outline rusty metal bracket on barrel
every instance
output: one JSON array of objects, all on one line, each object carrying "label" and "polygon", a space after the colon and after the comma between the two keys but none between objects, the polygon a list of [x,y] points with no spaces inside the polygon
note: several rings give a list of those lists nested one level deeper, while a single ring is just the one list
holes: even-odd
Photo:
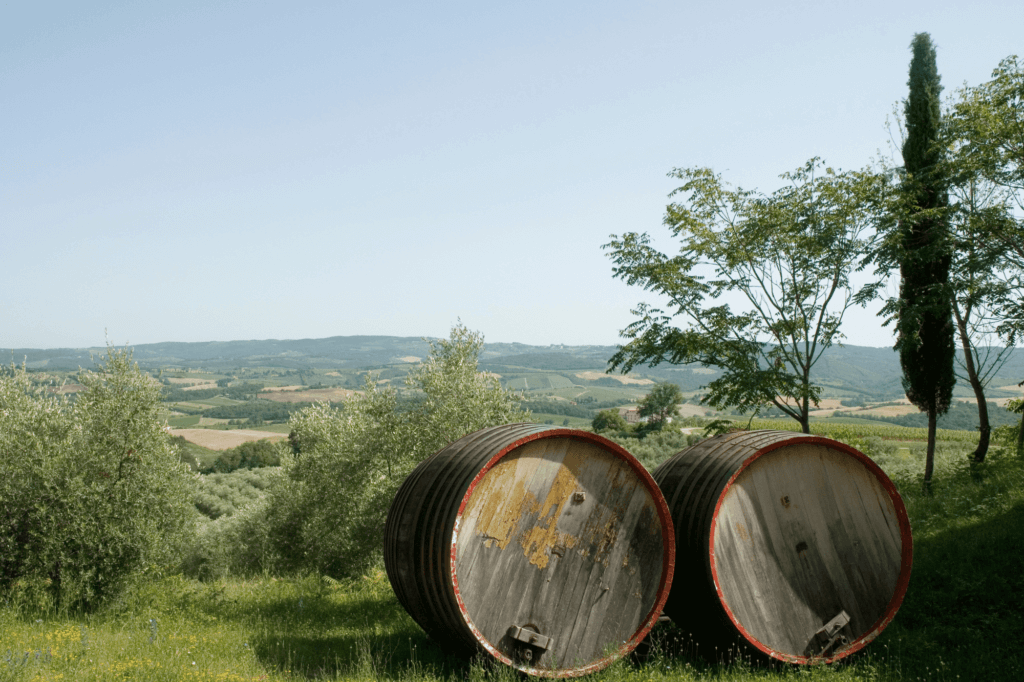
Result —
[{"label": "rusty metal bracket on barrel", "polygon": [[850,617],[844,609],[814,634],[808,648],[811,650],[811,654],[817,656],[823,656],[831,649],[838,644],[843,645],[848,643],[847,638],[839,633],[850,621]]},{"label": "rusty metal bracket on barrel", "polygon": [[552,639],[532,630],[522,627],[512,626],[509,631],[509,635],[513,638],[529,645],[546,651],[552,647]]},{"label": "rusty metal bracket on barrel", "polygon": [[[529,625],[521,627],[519,626],[513,626],[509,628],[508,635],[512,638],[528,646],[523,647],[521,653],[522,657],[528,662],[534,662],[535,657],[539,659],[541,652],[547,651],[552,647],[553,643],[552,638],[542,635]],[[538,655],[535,656],[535,650],[539,650]]]}]

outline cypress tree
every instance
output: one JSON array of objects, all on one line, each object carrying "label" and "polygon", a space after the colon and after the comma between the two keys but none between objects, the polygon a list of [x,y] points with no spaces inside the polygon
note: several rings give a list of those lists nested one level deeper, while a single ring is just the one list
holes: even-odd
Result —
[{"label": "cypress tree", "polygon": [[946,212],[948,195],[938,167],[942,152],[937,142],[940,123],[940,79],[937,71],[935,50],[928,33],[917,33],[911,44],[913,54],[909,72],[909,96],[903,105],[907,135],[902,148],[905,172],[903,188],[907,209],[899,221],[902,244],[900,263],[901,281],[896,344],[903,372],[903,386],[909,400],[922,411],[928,413],[929,425],[925,475],[925,485],[930,484],[934,465],[936,417],[949,409],[955,382],[954,365],[955,342],[952,315],[952,295],[949,279],[951,260],[951,243]]}]

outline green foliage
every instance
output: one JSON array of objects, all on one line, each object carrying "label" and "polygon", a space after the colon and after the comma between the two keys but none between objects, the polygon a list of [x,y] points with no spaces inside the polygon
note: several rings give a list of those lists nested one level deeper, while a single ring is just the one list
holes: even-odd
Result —
[{"label": "green foliage", "polygon": [[[126,679],[159,682],[182,679],[293,681],[299,679],[438,682],[442,680],[501,681],[516,679],[508,669],[446,657],[402,609],[382,571],[373,569],[355,580],[336,581],[310,574],[288,577],[221,578],[223,563],[207,574],[209,584],[175,575],[142,584],[105,609],[85,616],[56,614],[23,590],[0,604],[0,680],[103,680]],[[895,619],[864,652],[833,666],[756,666],[744,661],[701,661],[692,641],[677,641],[678,631],[670,622],[657,625],[639,655],[627,658],[588,678],[605,682],[704,680],[735,682],[811,679],[842,681],[938,679],[1018,682],[1024,675],[1024,652],[1008,643],[1024,640],[1024,567],[1015,548],[1024,546],[1024,461],[994,453],[985,464],[972,466],[965,457],[973,444],[966,441],[959,445],[942,443],[936,455],[937,480],[930,495],[919,486],[922,452],[899,451],[878,460],[894,481],[906,505],[914,533],[914,566],[909,590]],[[239,535],[259,526],[239,524],[238,514],[209,523],[209,529],[234,524]],[[207,536],[209,551],[229,534]],[[651,433],[649,443],[665,436]]]},{"label": "green foliage", "polygon": [[22,580],[37,583],[62,607],[92,607],[119,593],[132,578],[176,563],[177,553],[192,531],[195,514],[191,503],[195,484],[161,427],[159,390],[132,364],[130,352],[110,349],[98,373],[84,372],[77,378],[85,387],[73,403],[32,390],[23,369],[0,375],[0,546],[0,592],[7,592]]},{"label": "green foliage", "polygon": [[263,400],[255,400],[240,404],[217,406],[203,412],[203,416],[218,419],[228,419],[245,420],[252,424],[267,422],[285,421],[293,414],[309,404],[281,403]]},{"label": "green foliage", "polygon": [[333,576],[356,576],[379,559],[387,509],[400,483],[417,462],[459,438],[487,426],[524,421],[529,415],[520,409],[516,395],[501,388],[496,378],[477,371],[483,339],[460,324],[453,328],[449,339],[430,343],[430,357],[409,373],[406,387],[422,396],[408,411],[398,411],[395,388],[381,387],[368,376],[362,393],[347,401],[341,410],[319,403],[292,416],[290,441],[300,450],[295,458],[282,461],[287,477],[270,491],[264,510],[267,541],[275,552],[269,559],[275,568],[315,570]]},{"label": "green foliage", "polygon": [[523,400],[520,404],[523,410],[528,410],[535,413],[540,413],[560,415],[590,419],[594,416],[594,410],[577,405],[573,405],[571,402],[563,400]]},{"label": "green foliage", "polygon": [[236,511],[260,498],[262,491],[266,490],[281,474],[279,467],[264,467],[255,469],[239,469],[230,473],[213,473],[200,476],[194,502],[197,509],[204,515],[211,519],[232,515]]},{"label": "green foliage", "polygon": [[1006,410],[1011,413],[1021,415],[1018,421],[1014,424],[997,427],[994,437],[998,443],[1015,452],[1018,457],[1024,458],[1024,399],[1009,400],[1006,406]]},{"label": "green foliage", "polygon": [[197,472],[208,468],[220,453],[187,441],[183,436],[177,435],[172,435],[169,439],[172,446],[177,453],[179,460],[183,463],[188,466],[190,470]]},{"label": "green foliage", "polygon": [[[965,368],[979,398],[987,379],[985,366],[994,367],[1008,358],[1008,349],[1024,337],[1024,226],[1019,211],[1024,205],[1024,154],[1020,142],[1020,132],[1024,123],[1024,71],[1015,56],[1001,62],[990,81],[976,87],[965,87],[959,90],[943,129],[944,171],[950,182],[953,201],[951,220],[956,240],[951,277],[958,292],[954,310],[961,337],[979,336],[991,346],[990,337],[999,337],[1005,344],[999,353],[990,352],[977,358],[978,369],[967,364]],[[983,438],[974,459],[983,461],[985,443]]]},{"label": "green foliage", "polygon": [[[1020,132],[1024,127],[1024,68],[1015,55],[1002,60],[993,72],[992,79],[978,86],[963,88],[951,112],[949,131],[951,138],[961,143],[957,166],[972,175],[980,175],[990,182],[1007,190],[1015,203],[1020,206],[1022,202],[1021,193],[1024,189],[1024,148],[1021,144]],[[1014,237],[1007,231],[991,235],[999,239]],[[1013,243],[1020,244],[1019,236]]]},{"label": "green foliage", "polygon": [[626,420],[619,414],[618,410],[612,409],[599,411],[592,421],[592,427],[595,432],[602,433],[608,431],[622,431],[628,428]]},{"label": "green foliage", "polygon": [[[904,106],[905,138],[902,145],[903,167],[892,171],[900,177],[899,191],[892,194],[887,201],[888,218],[880,223],[879,238],[865,262],[874,261],[879,281],[866,288],[872,296],[885,284],[891,271],[899,266],[901,278],[899,296],[887,298],[881,314],[886,315],[886,324],[895,320],[897,338],[895,346],[900,355],[903,388],[909,400],[928,415],[930,424],[934,429],[937,416],[949,409],[954,384],[955,332],[953,321],[953,302],[961,293],[950,279],[954,248],[953,234],[950,229],[949,177],[944,164],[946,150],[940,139],[941,113],[939,97],[942,88],[937,70],[934,47],[927,32],[914,35],[908,84],[910,91]],[[933,459],[930,453],[925,463],[925,482],[931,481]],[[968,254],[964,267],[974,257]]]},{"label": "green foliage", "polygon": [[240,469],[251,469],[261,467],[280,466],[282,455],[287,451],[288,445],[268,439],[260,439],[262,440],[245,442],[236,447],[221,452],[204,473],[216,472],[221,473],[231,472]]},{"label": "green foliage", "polygon": [[[652,248],[648,235],[629,233],[605,245],[615,263],[614,276],[669,298],[673,311],[669,314],[641,303],[634,313],[640,318],[621,333],[630,341],[609,360],[612,367],[627,370],[645,363],[697,364],[721,369],[723,374],[707,384],[706,402],[719,409],[737,407],[742,413],[772,404],[806,426],[811,403],[817,403],[822,389],[811,381],[811,369],[826,349],[841,337],[839,329],[845,312],[854,302],[848,276],[865,248],[864,231],[876,221],[877,197],[885,194],[884,178],[868,172],[837,173],[814,158],[803,167],[782,176],[790,183],[770,196],[740,189],[732,190],[708,168],[677,169],[670,174],[686,183],[672,193],[687,199],[668,206],[665,222],[681,243],[680,253],[672,258]],[[733,293],[745,302],[743,310],[735,311],[726,302]],[[675,316],[687,323],[680,329],[671,324]]]},{"label": "green foliage", "polygon": [[633,438],[619,434],[601,434],[623,447],[649,470],[653,470],[657,466],[670,457],[703,439],[703,435],[693,434],[686,434],[679,431],[655,431],[648,434],[643,439]]},{"label": "green foliage", "polygon": [[254,399],[259,392],[264,388],[264,384],[257,382],[244,382],[235,386],[222,387],[219,380],[217,388],[188,390],[171,386],[165,386],[161,389],[164,402],[183,402],[207,399],[222,396],[235,400],[247,400]]},{"label": "green foliage", "polygon": [[639,416],[648,417],[652,426],[656,430],[662,430],[671,417],[675,416],[683,399],[682,393],[676,384],[668,382],[663,382],[655,385],[651,390],[639,403]]},{"label": "green foliage", "polygon": [[[905,198],[905,209],[898,217],[899,251],[897,258],[901,274],[900,298],[889,302],[885,309],[896,316],[897,347],[903,370],[903,386],[909,400],[928,414],[931,423],[949,408],[955,381],[954,366],[955,346],[951,304],[953,294],[948,282],[953,252],[945,210],[948,203],[947,184],[937,171],[942,154],[938,142],[940,118],[939,94],[941,87],[935,59],[935,50],[927,33],[916,34],[912,43],[913,56],[910,67],[910,93],[905,105],[906,139],[903,146],[905,176],[901,191]],[[928,457],[925,480],[930,480],[932,462]]]},{"label": "green foliage", "polygon": [[185,428],[198,425],[201,421],[201,417],[197,415],[192,416],[176,417],[169,418],[167,421],[169,426],[173,428]]}]

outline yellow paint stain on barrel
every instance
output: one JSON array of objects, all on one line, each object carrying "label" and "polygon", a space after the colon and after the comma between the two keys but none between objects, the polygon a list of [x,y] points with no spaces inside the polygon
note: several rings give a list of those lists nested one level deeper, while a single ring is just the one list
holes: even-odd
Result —
[{"label": "yellow paint stain on barrel", "polygon": [[[576,501],[573,496],[578,492],[588,493],[589,483],[599,482],[598,490],[630,491],[636,489],[637,481],[627,464],[610,457],[596,457],[592,448],[583,443],[563,442],[552,449],[552,444],[539,445],[497,462],[476,485],[466,507],[466,516],[473,519],[474,536],[483,539],[484,547],[503,552],[515,539],[528,563],[540,570],[548,569],[554,549],[560,555],[571,549],[608,568],[612,554],[627,566],[630,559],[615,552],[622,519],[629,513],[630,502],[619,501],[613,504]],[[655,520],[643,528],[650,533],[661,533],[652,499],[645,495],[642,504],[645,517]],[[578,504],[586,504],[578,510],[585,516],[575,516],[569,528],[559,526]],[[552,466],[548,472],[538,477],[538,466]]]},{"label": "yellow paint stain on barrel", "polygon": [[517,477],[517,459],[509,459],[498,462],[479,483],[469,501],[467,508],[472,509],[478,518],[476,529],[478,534],[487,538],[486,545],[504,550],[511,540],[514,532],[524,514],[536,514],[540,507],[538,500],[532,492],[527,489],[527,481]]},{"label": "yellow paint stain on barrel", "polygon": [[530,563],[542,569],[547,567],[551,554],[550,550],[557,545],[565,547],[575,547],[579,542],[578,537],[557,531],[557,522],[566,503],[570,501],[574,493],[580,489],[579,476],[587,454],[581,447],[569,447],[566,452],[543,503],[536,524],[525,532],[521,542],[524,552]]}]

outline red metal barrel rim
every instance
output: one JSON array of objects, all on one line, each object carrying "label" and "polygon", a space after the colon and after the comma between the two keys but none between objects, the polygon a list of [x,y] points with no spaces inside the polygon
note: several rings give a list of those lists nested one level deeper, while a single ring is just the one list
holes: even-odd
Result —
[{"label": "red metal barrel rim", "polygon": [[[900,607],[909,584],[912,562],[912,540],[909,519],[905,506],[893,483],[880,467],[868,457],[845,443],[819,436],[796,435],[767,445],[746,459],[728,481],[719,496],[712,516],[708,550],[713,580],[720,603],[730,620],[748,642],[771,657],[791,663],[834,662],[859,650],[872,641],[891,621]],[[773,451],[793,443],[817,444],[841,451],[852,456],[874,474],[889,495],[894,507],[900,528],[901,544],[901,567],[895,590],[884,614],[862,635],[845,647],[837,655],[829,657],[796,656],[771,649],[751,635],[736,618],[726,602],[720,585],[714,551],[714,538],[720,508],[727,493],[737,478],[756,460]]]}]

